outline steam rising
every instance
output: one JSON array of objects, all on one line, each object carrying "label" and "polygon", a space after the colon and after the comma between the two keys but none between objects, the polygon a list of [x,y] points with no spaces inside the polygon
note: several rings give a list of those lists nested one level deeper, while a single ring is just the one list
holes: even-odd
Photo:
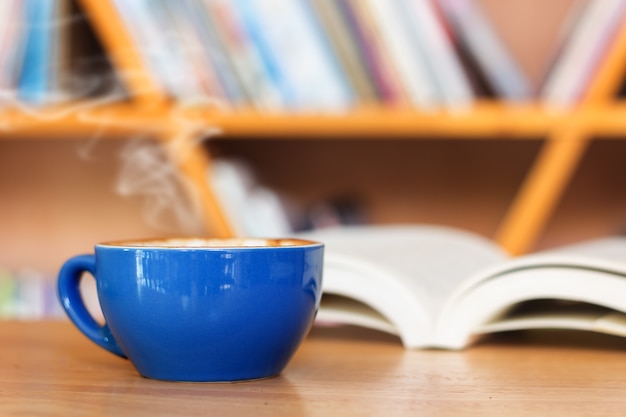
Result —
[{"label": "steam rising", "polygon": [[[121,120],[113,114],[107,116],[106,105],[127,100],[128,96],[121,84],[131,85],[135,77],[145,77],[146,73],[120,72],[115,73],[92,70],[101,67],[105,56],[81,58],[80,64],[71,71],[55,68],[50,71],[58,71],[62,88],[53,88],[47,93],[44,102],[27,102],[20,100],[16,80],[0,80],[0,130],[8,131],[19,128],[26,120],[30,123],[43,123],[62,120],[72,115],[93,127],[93,134],[81,141],[78,147],[78,156],[87,161],[97,152],[97,145],[107,134],[107,130],[116,127],[128,127],[141,133],[128,137],[119,156],[121,165],[115,189],[118,194],[125,197],[141,197],[144,201],[144,218],[149,225],[164,232],[198,234],[204,231],[197,197],[193,193],[194,188],[180,172],[176,164],[185,159],[185,152],[193,152],[202,141],[216,134],[220,130],[188,117],[189,106],[201,106],[205,109],[226,107],[225,103],[207,95],[195,95],[187,100],[179,100],[156,126],[137,126],[137,121]],[[50,25],[69,25],[84,22],[85,16],[76,15],[55,21]],[[167,133],[173,136],[165,142],[159,141],[159,136]],[[26,21],[17,21],[13,24],[21,30],[26,26]],[[24,117],[2,117],[3,112],[16,113]],[[133,94],[154,94],[154,91],[133,91]],[[167,127],[168,132],[159,131]],[[171,160],[175,154],[177,161]]]},{"label": "steam rising", "polygon": [[[185,106],[179,105],[171,107],[166,120],[162,120],[159,126],[163,128],[173,126],[177,127],[172,137],[168,137],[166,142],[159,141],[158,136],[165,134],[156,126],[146,126],[146,132],[129,137],[122,148],[119,156],[121,165],[115,189],[118,194],[125,197],[138,197],[144,200],[144,219],[151,227],[168,233],[201,234],[205,231],[199,212],[198,196],[194,194],[195,186],[181,173],[176,161],[184,161],[190,152],[198,151],[202,142],[219,133],[219,129],[207,126],[203,123],[185,118]],[[80,156],[88,160],[96,150],[97,143],[105,136],[108,128],[119,126],[122,122],[111,117],[100,116],[96,119],[94,115],[84,112],[81,118],[97,126],[93,136],[84,142],[78,150]]]},{"label": "steam rising", "polygon": [[140,196],[144,198],[144,210],[145,220],[153,227],[170,232],[199,233],[202,229],[202,223],[180,184],[185,181],[178,172],[175,166],[165,157],[162,147],[157,143],[138,140],[133,140],[126,145],[121,154],[122,165],[116,189],[121,196]]}]

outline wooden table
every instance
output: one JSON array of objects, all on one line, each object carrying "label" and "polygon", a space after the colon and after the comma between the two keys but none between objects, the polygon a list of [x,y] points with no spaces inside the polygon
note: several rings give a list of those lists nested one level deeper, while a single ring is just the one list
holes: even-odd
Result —
[{"label": "wooden table", "polygon": [[282,375],[268,380],[231,384],[172,383],[149,380],[139,376],[129,362],[105,352],[83,337],[68,321],[52,322],[0,322],[0,416],[158,416],[325,416],[422,416],[471,415],[508,417],[517,415],[584,416],[626,415],[626,340],[580,333],[512,334],[487,339],[462,352],[404,350],[396,339],[373,332],[352,329],[315,328]]}]

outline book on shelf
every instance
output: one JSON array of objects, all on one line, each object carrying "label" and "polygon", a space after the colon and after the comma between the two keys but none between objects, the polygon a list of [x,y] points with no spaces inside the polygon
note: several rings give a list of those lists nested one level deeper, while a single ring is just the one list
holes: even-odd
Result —
[{"label": "book on shelf", "polygon": [[206,54],[211,65],[224,92],[228,103],[234,106],[246,105],[251,103],[249,93],[242,84],[238,74],[229,56],[226,52],[224,43],[220,37],[216,28],[212,23],[209,17],[210,14],[205,4],[197,0],[182,0],[176,3],[176,8],[182,18],[182,24],[190,26],[199,40],[203,50],[197,52]]},{"label": "book on shelf", "polygon": [[429,75],[424,57],[415,46],[411,37],[409,26],[398,1],[382,0],[364,0],[370,10],[382,43],[389,54],[405,89],[412,105],[417,108],[424,110],[430,110],[439,106],[440,98],[436,87]]},{"label": "book on shelf", "polygon": [[[157,71],[161,76],[172,95],[181,100],[191,100],[214,92],[222,91],[217,88],[210,90],[205,90],[197,73],[198,69],[193,66],[193,60],[191,55],[200,52],[188,49],[182,39],[180,22],[175,21],[182,12],[182,7],[180,3],[174,3],[163,0],[141,0],[132,2],[118,1],[119,7],[136,9],[135,19],[129,21],[128,25],[136,26],[136,30],[141,31],[144,39],[148,41],[144,46],[139,46],[142,52],[149,55],[152,59]],[[189,26],[189,22],[185,20],[184,25]]]},{"label": "book on shelf", "polygon": [[317,319],[319,323],[347,324],[367,327],[397,335],[406,348],[428,348],[463,349],[481,335],[494,332],[531,329],[574,329],[626,336],[626,237],[608,237],[512,258],[490,240],[472,233],[446,227],[429,225],[369,226],[327,228],[305,233],[306,237],[323,242],[326,246],[322,300]]},{"label": "book on shelf", "polygon": [[13,88],[15,88],[23,60],[24,46],[26,38],[25,33],[27,26],[24,17],[24,2],[17,0],[7,0],[0,3],[0,87],[3,98],[12,99],[15,93]]},{"label": "book on shelf", "polygon": [[348,0],[309,0],[310,6],[315,12],[325,32],[347,78],[359,100],[365,103],[378,101],[377,87],[368,69],[368,64],[366,60],[365,51],[361,49],[364,43],[356,20]]},{"label": "book on shelf", "polygon": [[48,57],[51,47],[50,43],[51,39],[49,32],[50,27],[54,13],[54,4],[50,1],[43,2],[40,4],[35,0],[30,0],[25,2],[24,7],[24,15],[27,27],[24,33],[25,41],[22,69],[17,84],[17,92],[20,100],[32,103],[39,103],[44,102],[48,88]]},{"label": "book on shelf", "polygon": [[288,209],[280,194],[270,188],[259,183],[251,166],[240,159],[218,158],[211,165],[211,170],[207,174],[207,179],[210,183],[221,205],[229,216],[229,222],[236,236],[283,236],[291,234],[293,230],[290,220]]},{"label": "book on shelf", "polygon": [[283,89],[289,110],[321,110],[326,111],[345,110],[354,103],[354,93],[339,65],[337,59],[321,26],[309,4],[304,0],[274,0],[270,2],[257,0],[237,0],[236,4],[257,46],[262,52],[265,61],[273,68],[276,80]]},{"label": "book on shelf", "polygon": [[[470,106],[482,91],[506,101],[528,101],[535,97],[536,90],[491,23],[479,0],[270,0],[183,0],[176,2],[161,0],[109,0],[128,34],[146,69],[137,72],[140,76],[148,75],[160,91],[183,103],[210,102],[236,107],[283,111],[343,112],[358,104],[399,105],[424,110]],[[0,87],[5,97],[12,99],[12,95],[30,103],[45,104],[69,97],[63,82],[73,83],[71,63],[77,58],[71,49],[79,36],[67,33],[75,17],[67,15],[67,9],[81,10],[72,0],[20,1],[8,0],[0,3]],[[620,0],[580,0],[572,12],[539,91],[539,98],[551,105],[567,106],[576,103],[589,85],[626,13],[626,4]],[[132,67],[120,77],[134,77]],[[112,55],[125,54],[124,50],[107,52]]]},{"label": "book on shelf", "polygon": [[364,0],[343,0],[344,12],[351,20],[352,24],[350,28],[357,42],[357,46],[376,90],[378,100],[384,105],[399,106],[407,106],[409,99],[403,85],[396,67],[381,37],[371,10]]},{"label": "book on shelf", "polygon": [[24,19],[25,29],[21,34],[24,38],[23,52],[21,58],[23,60],[20,66],[19,78],[16,83],[17,97],[22,101],[34,105],[40,105],[58,102],[62,96],[62,79],[68,56],[64,53],[68,43],[64,36],[67,26],[64,21],[69,9],[68,0],[49,0],[43,1],[29,0],[24,2],[22,18]]},{"label": "book on shelf", "polygon": [[285,75],[285,68],[281,67],[277,61],[265,31],[260,21],[257,17],[251,1],[247,0],[234,0],[233,2],[242,25],[242,27],[253,46],[253,48],[257,51],[270,83],[278,90],[280,97],[280,101],[285,109],[289,109],[296,104],[296,93]]},{"label": "book on shelf", "polygon": [[[165,36],[159,29],[151,15],[152,11],[144,0],[128,2],[121,0],[113,0],[118,14],[134,44],[128,48],[134,47],[141,56],[147,73],[157,83],[152,83],[161,87],[170,94],[175,96],[180,92],[177,80],[171,78],[176,76],[179,60],[173,60],[169,59],[173,54],[169,46],[165,44]],[[123,78],[138,76],[135,74],[123,74]]]},{"label": "book on shelf", "polygon": [[[189,72],[184,73],[185,76],[196,79],[198,91],[192,92],[192,96],[200,99],[205,98],[210,98],[224,102],[228,100],[227,96],[209,56],[204,50],[204,46],[194,27],[188,22],[185,14],[178,3],[164,1],[160,4],[168,10],[170,30],[175,34],[172,35],[182,49],[183,56],[181,58],[186,59],[190,68]],[[190,97],[182,97],[183,101]]]},{"label": "book on shelf", "polygon": [[139,0],[130,2],[115,0],[117,10],[143,59],[144,63],[157,84],[161,86],[172,96],[183,102],[209,98],[234,105],[248,103],[247,95],[238,79],[214,26],[210,20],[204,4],[196,0],[185,0],[177,2]]},{"label": "book on shelf", "polygon": [[[10,270],[0,267],[0,320],[30,320],[57,319],[63,317],[63,310],[57,300],[55,280],[47,274],[30,269]],[[89,295],[96,294],[92,290]]]},{"label": "book on shelf", "polygon": [[626,2],[619,0],[602,0],[586,1],[579,0],[572,8],[569,18],[564,26],[561,40],[553,57],[552,63],[540,88],[540,99],[549,106],[557,108],[566,108],[576,104],[581,100],[610,44],[619,26],[625,23],[626,11]]},{"label": "book on shelf", "polygon": [[261,55],[254,45],[237,10],[233,1],[229,0],[204,0],[207,10],[207,14],[224,46],[225,52],[230,59],[234,69],[237,73],[244,89],[255,107],[265,110],[278,110],[284,107],[280,90],[272,80],[270,72],[263,62]]},{"label": "book on shelf", "polygon": [[443,26],[437,13],[430,0],[397,0],[402,9],[401,16],[408,20],[406,22],[415,49],[419,49],[423,57],[423,61],[432,81],[437,87],[440,103],[447,108],[467,108],[473,103],[475,96],[468,78],[450,39]]},{"label": "book on shelf", "polygon": [[505,46],[477,0],[438,0],[442,12],[450,26],[453,40],[457,45],[457,49],[462,49],[471,57],[482,77],[488,84],[491,91],[504,100],[515,102],[527,101],[534,96],[534,90],[532,84],[519,64]]}]

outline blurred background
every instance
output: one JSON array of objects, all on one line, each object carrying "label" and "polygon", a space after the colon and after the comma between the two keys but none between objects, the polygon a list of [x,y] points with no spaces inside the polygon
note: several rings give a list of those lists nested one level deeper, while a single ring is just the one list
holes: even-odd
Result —
[{"label": "blurred background", "polygon": [[[53,287],[59,266],[72,255],[92,252],[94,243],[114,239],[215,233],[189,193],[188,181],[159,139],[177,135],[176,126],[192,124],[206,161],[204,176],[236,234],[279,235],[336,224],[431,223],[463,228],[495,239],[546,142],[564,127],[575,130],[586,105],[611,114],[618,112],[623,78],[616,68],[608,78],[612,93],[588,103],[585,92],[599,75],[624,23],[625,1],[550,0],[404,0],[390,1],[368,0],[188,0],[177,2],[142,0],[6,0],[0,6],[0,315],[30,318],[58,314]],[[558,190],[544,220],[523,249],[533,251],[599,236],[623,233],[626,228],[626,146],[618,122],[609,135],[585,130],[578,139],[591,140]],[[165,123],[168,129],[155,129],[155,123]]]}]

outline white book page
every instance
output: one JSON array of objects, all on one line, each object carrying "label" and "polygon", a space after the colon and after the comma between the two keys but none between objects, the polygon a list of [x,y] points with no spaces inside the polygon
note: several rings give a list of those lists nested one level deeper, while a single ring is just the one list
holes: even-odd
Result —
[{"label": "white book page", "polygon": [[[409,292],[417,298],[429,316],[433,317],[444,301],[460,284],[476,271],[503,261],[508,256],[491,241],[473,234],[438,226],[420,226],[372,226],[332,228],[309,233],[305,236],[325,243],[325,256],[330,259],[342,258],[359,263],[366,268],[384,271],[386,277],[393,277]],[[325,286],[335,284],[327,281],[334,278],[325,274]],[[384,287],[390,283],[381,282],[379,286]]]},{"label": "white book page", "polygon": [[454,305],[457,299],[484,282],[516,270],[554,266],[563,266],[575,268],[602,270],[618,274],[626,274],[626,237],[607,237],[570,245],[545,251],[514,258],[476,273],[456,288],[453,295],[446,302],[447,306]]},{"label": "white book page", "polygon": [[[392,322],[388,320],[382,315],[368,306],[357,301],[332,294],[325,294],[322,300],[322,307],[317,314],[316,322],[330,324],[338,323],[343,324],[349,324],[374,329],[399,336],[398,328]],[[407,340],[403,339],[404,344],[407,345]]]},{"label": "white book page", "polygon": [[507,311],[475,329],[473,334],[489,333],[516,330],[543,329],[580,330],[599,332],[621,336],[626,336],[626,314],[601,306],[584,303],[553,300],[542,307],[535,304],[521,312],[515,311]]},{"label": "white book page", "polygon": [[[559,264],[540,264],[534,267],[513,269],[505,273],[483,281],[446,305],[438,318],[435,345],[449,347],[463,347],[474,333],[487,331],[484,325],[499,326],[502,331],[510,325],[514,327],[526,324],[532,327],[549,327],[560,321],[565,322],[561,316],[568,314],[567,305],[557,314],[553,311],[543,319],[535,318],[515,323],[517,318],[502,313],[521,303],[536,300],[558,300],[585,303],[600,306],[606,309],[625,312],[626,308],[626,276],[616,271]],[[585,324],[585,319],[571,317],[566,328],[588,329],[589,324]]]}]

